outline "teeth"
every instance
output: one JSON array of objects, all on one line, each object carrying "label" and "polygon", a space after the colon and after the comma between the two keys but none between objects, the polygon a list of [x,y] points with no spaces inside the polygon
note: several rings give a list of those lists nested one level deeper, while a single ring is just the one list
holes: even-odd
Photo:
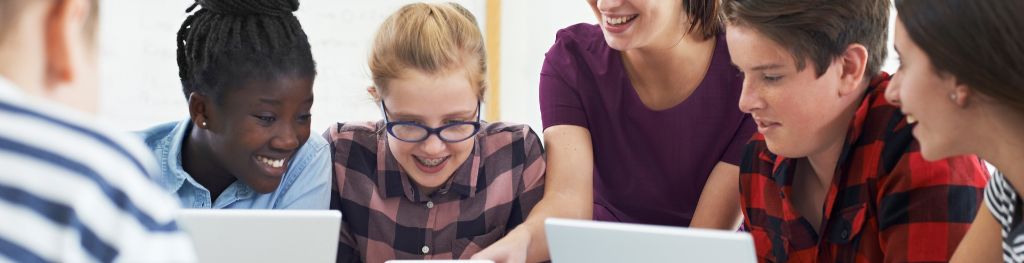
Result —
[{"label": "teeth", "polygon": [[430,167],[437,166],[447,158],[428,159],[422,158],[417,156],[416,159],[421,163]]},{"label": "teeth", "polygon": [[276,160],[274,159],[270,159],[266,157],[261,156],[257,156],[257,159],[265,164],[274,168],[280,168],[283,166],[285,159],[280,159]]},{"label": "teeth", "polygon": [[917,119],[910,115],[906,115],[906,120],[908,124],[913,124],[917,123]]},{"label": "teeth", "polygon": [[624,24],[636,16],[616,17],[614,18],[605,16],[605,22],[611,25],[617,25]]}]

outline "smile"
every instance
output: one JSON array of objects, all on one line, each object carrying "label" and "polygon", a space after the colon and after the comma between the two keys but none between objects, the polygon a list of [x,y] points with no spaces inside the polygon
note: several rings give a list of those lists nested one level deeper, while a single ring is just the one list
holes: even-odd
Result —
[{"label": "smile", "polygon": [[415,156],[415,159],[421,164],[427,167],[435,167],[439,165],[449,158],[450,157],[434,158],[425,158],[417,156]]},{"label": "smile", "polygon": [[273,159],[268,157],[262,156],[256,156],[256,159],[260,162],[264,164],[273,168],[279,168],[283,167],[284,164],[287,159],[287,157],[279,159]]},{"label": "smile", "polygon": [[608,16],[604,16],[605,23],[609,24],[610,25],[621,25],[629,22],[633,20],[639,16],[637,15],[630,15],[632,16],[612,17]]}]

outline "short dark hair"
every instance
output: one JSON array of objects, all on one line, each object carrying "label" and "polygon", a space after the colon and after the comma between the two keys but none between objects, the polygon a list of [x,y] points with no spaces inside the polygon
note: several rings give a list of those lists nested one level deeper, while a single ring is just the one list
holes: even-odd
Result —
[{"label": "short dark hair", "polygon": [[849,45],[857,43],[865,46],[869,54],[865,75],[872,78],[878,74],[887,54],[887,43],[890,0],[726,0],[725,11],[727,19],[730,23],[748,27],[771,39],[790,51],[796,60],[798,69],[803,70],[806,66],[805,60],[809,58],[814,64],[816,76],[823,75],[832,61],[842,55]]},{"label": "short dark hair", "polygon": [[721,33],[723,29],[723,24],[724,18],[721,12],[720,7],[721,0],[683,0],[683,8],[689,17],[690,28],[688,28],[688,32],[698,32],[704,39],[708,39]]},{"label": "short dark hair", "polygon": [[298,0],[199,0],[185,12],[191,12],[197,5],[203,8],[189,16],[180,27],[177,37],[177,59],[183,92],[186,98],[193,92],[213,97],[218,102],[222,102],[221,97],[227,89],[241,87],[254,81],[269,80],[282,77],[316,77],[315,66],[307,36],[293,13],[299,6]]},{"label": "short dark hair", "polygon": [[927,55],[938,74],[951,74],[956,80],[1001,103],[1014,109],[1020,115],[1024,115],[1024,41],[1024,17],[1019,12],[1024,9],[1024,1],[992,0],[931,0],[927,1],[913,0],[897,0],[898,19],[903,23],[908,35]]}]

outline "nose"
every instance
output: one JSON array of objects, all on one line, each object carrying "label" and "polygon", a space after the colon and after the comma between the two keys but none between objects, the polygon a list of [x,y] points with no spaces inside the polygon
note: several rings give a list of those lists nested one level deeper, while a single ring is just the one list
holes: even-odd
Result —
[{"label": "nose", "polygon": [[895,106],[901,106],[901,100],[900,93],[901,87],[900,82],[902,74],[895,74],[889,83],[888,87],[886,88],[885,95],[887,102]]},{"label": "nose", "polygon": [[603,11],[607,11],[622,5],[622,0],[597,0],[597,6],[599,10]]},{"label": "nose", "polygon": [[745,78],[743,82],[742,89],[739,101],[739,106],[740,110],[746,113],[750,113],[764,108],[764,102],[759,93],[758,88],[753,85]]},{"label": "nose", "polygon": [[419,146],[423,152],[429,155],[435,156],[439,155],[444,152],[444,151],[447,146],[445,142],[440,140],[437,134],[428,136],[426,140],[420,142]]},{"label": "nose", "polygon": [[304,136],[301,137],[303,128],[295,125],[287,124],[281,124],[276,131],[274,136],[271,140],[270,146],[274,150],[285,152],[291,152],[298,148],[305,139],[308,138],[308,127],[304,129],[305,131]]}]

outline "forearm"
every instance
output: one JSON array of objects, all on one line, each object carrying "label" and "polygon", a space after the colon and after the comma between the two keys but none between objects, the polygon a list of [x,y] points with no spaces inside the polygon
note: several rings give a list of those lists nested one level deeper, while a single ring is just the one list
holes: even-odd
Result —
[{"label": "forearm", "polygon": [[589,220],[592,216],[592,197],[588,195],[587,196],[551,193],[546,193],[544,197],[537,204],[530,213],[526,221],[515,229],[509,234],[528,234],[530,237],[530,244],[528,248],[528,257],[527,262],[538,262],[548,260],[550,258],[544,230],[544,220],[550,217],[559,218],[568,218]]},{"label": "forearm", "polygon": [[720,162],[713,170],[703,190],[697,205],[694,217],[691,221],[690,227],[699,228],[730,230],[736,230],[742,218],[741,208],[739,198],[740,195],[738,187],[739,170],[736,165]]}]

